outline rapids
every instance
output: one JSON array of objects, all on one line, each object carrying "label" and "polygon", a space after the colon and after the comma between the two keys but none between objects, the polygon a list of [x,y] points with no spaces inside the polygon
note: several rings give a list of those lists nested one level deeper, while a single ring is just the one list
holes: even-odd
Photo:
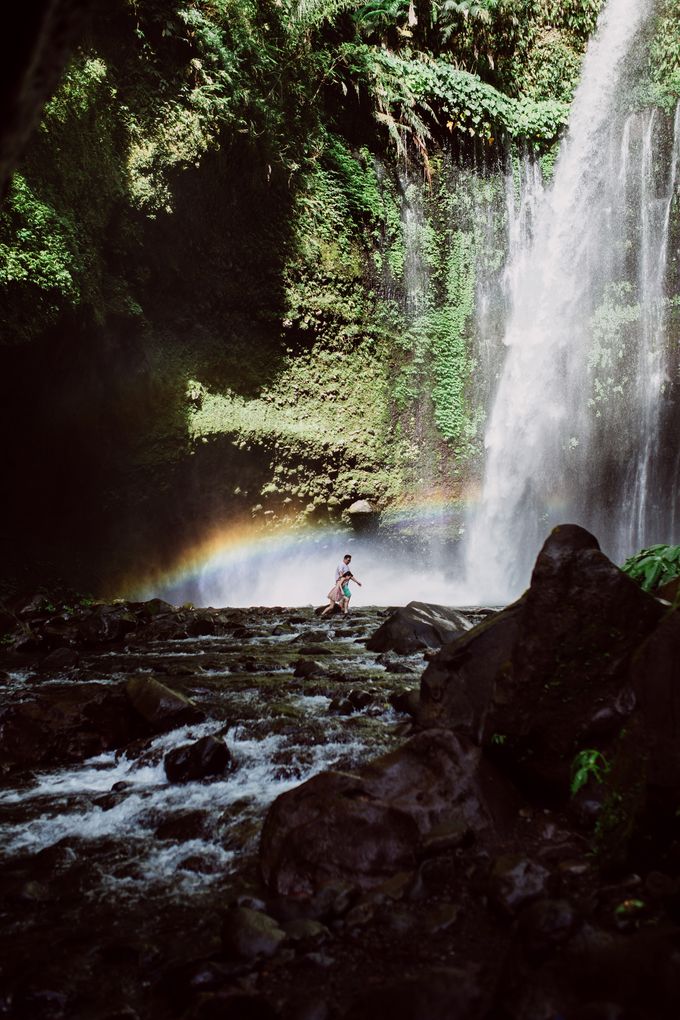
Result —
[{"label": "rapids", "polygon": [[[116,686],[138,673],[154,675],[191,697],[206,712],[209,722],[181,727],[120,752],[111,752],[61,767],[14,771],[5,776],[0,798],[3,930],[0,946],[4,974],[16,981],[38,969],[48,983],[56,965],[74,986],[93,996],[93,975],[107,958],[109,975],[100,977],[98,997],[88,1002],[88,1017],[107,1016],[107,999],[115,1002],[125,981],[115,976],[119,960],[169,959],[190,930],[194,952],[211,950],[215,937],[214,910],[255,878],[255,859],[261,822],[268,805],[280,794],[327,767],[348,768],[395,745],[406,722],[388,704],[389,693],[417,684],[423,656],[408,657],[403,677],[393,674],[358,642],[380,622],[376,610],[358,610],[346,620],[337,618],[315,656],[329,666],[327,674],[303,680],[293,678],[293,664],[320,626],[310,611],[259,614],[253,609],[246,633],[237,638],[211,637],[158,641],[88,654],[72,675],[37,675],[23,667],[6,674],[2,691],[5,705],[33,698],[42,684],[51,689],[84,683]],[[224,734],[236,766],[222,777],[183,784],[168,783],[162,759],[171,749],[207,734]],[[337,714],[331,699],[358,688],[370,695],[368,706],[349,715]],[[55,955],[55,944],[66,947]]]}]

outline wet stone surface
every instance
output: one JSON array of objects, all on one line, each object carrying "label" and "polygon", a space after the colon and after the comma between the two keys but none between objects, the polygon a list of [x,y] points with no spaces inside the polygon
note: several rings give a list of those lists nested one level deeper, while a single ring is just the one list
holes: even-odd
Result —
[{"label": "wet stone surface", "polygon": [[[546,561],[563,595],[542,601],[543,576],[530,597],[505,614],[463,611],[474,627],[439,653],[369,652],[364,641],[386,620],[386,611],[363,609],[321,623],[312,610],[178,610],[159,601],[91,607],[58,620],[45,600],[13,610],[16,624],[0,655],[0,1016],[12,1020],[230,1020],[360,1020],[383,1016],[399,1020],[583,1020],[598,1017],[676,1019],[680,1012],[680,822],[676,787],[659,783],[675,773],[674,721],[677,620],[664,621],[612,670],[608,648],[621,637],[607,615],[621,593],[620,578],[594,553],[585,559],[613,585],[593,588],[593,601],[606,620],[582,647],[578,623],[572,667],[580,684],[585,653],[591,688],[567,702],[542,680],[565,619],[579,620],[583,586],[564,592],[563,580],[588,537],[569,526]],[[599,742],[597,754],[608,763],[605,783],[591,774],[577,801],[564,780],[574,751],[573,734]],[[516,738],[524,719],[542,718],[562,740],[546,749],[541,725]],[[555,767],[551,783],[535,783],[537,751]],[[644,750],[656,784],[646,790],[639,772]],[[649,747],[661,717],[663,743]],[[532,626],[519,627],[528,605]]]},{"label": "wet stone surface", "polygon": [[[0,804],[2,880],[0,884],[0,1016],[113,1016],[129,1007],[142,1016],[180,1016],[199,994],[243,986],[243,972],[253,961],[232,958],[221,967],[206,964],[206,989],[199,978],[183,999],[167,1001],[168,974],[192,959],[223,950],[224,913],[246,883],[257,883],[256,854],[264,812],[278,795],[328,767],[352,768],[398,743],[410,722],[389,703],[404,687],[405,678],[388,672],[362,642],[380,623],[379,610],[358,609],[349,620],[336,618],[321,625],[311,609],[233,611],[234,625],[223,633],[173,638],[161,612],[145,627],[115,642],[79,644],[77,654],[11,655],[1,664],[0,689],[23,753],[4,765]],[[94,725],[82,701],[113,697],[116,712],[127,710],[131,691],[146,719],[148,730],[96,734],[116,745],[107,749],[80,739],[82,726]],[[228,748],[229,764],[196,781],[188,764],[176,782],[169,782],[167,763],[182,763],[187,747],[210,745]],[[298,954],[318,948],[325,927],[310,919],[302,920],[282,935]],[[54,732],[64,725],[65,703],[77,705],[67,722],[80,736],[67,762]],[[299,661],[313,661],[322,651],[325,670],[294,673]],[[331,709],[332,701],[358,689],[341,716]],[[415,688],[425,661],[417,654],[408,658]],[[248,944],[248,931],[233,936]],[[162,698],[167,688],[181,698]]]}]

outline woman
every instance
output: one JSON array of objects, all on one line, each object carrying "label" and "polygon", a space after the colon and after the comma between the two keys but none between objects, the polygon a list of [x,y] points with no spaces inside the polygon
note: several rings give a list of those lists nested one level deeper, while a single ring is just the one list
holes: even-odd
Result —
[{"label": "woman", "polygon": [[320,615],[323,616],[332,611],[336,605],[342,610],[344,615],[347,615],[351,591],[349,587],[349,581],[353,580],[360,586],[362,584],[355,579],[350,571],[345,571],[338,579],[334,586],[328,594],[329,604]]},{"label": "woman", "polygon": [[336,605],[342,609],[344,604],[344,598],[343,587],[344,575],[341,575],[337,580],[335,584],[328,594],[329,605],[324,609],[320,615],[323,616],[333,611]]}]

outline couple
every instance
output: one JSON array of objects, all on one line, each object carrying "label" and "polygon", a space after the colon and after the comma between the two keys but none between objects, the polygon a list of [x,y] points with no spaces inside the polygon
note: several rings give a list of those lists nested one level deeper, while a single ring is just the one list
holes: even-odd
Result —
[{"label": "couple", "polygon": [[347,615],[351,593],[349,585],[351,579],[361,587],[361,583],[353,575],[349,567],[351,560],[351,555],[345,554],[342,562],[336,567],[335,578],[335,585],[328,594],[329,604],[321,613],[322,616],[327,614],[333,611],[336,605]]}]

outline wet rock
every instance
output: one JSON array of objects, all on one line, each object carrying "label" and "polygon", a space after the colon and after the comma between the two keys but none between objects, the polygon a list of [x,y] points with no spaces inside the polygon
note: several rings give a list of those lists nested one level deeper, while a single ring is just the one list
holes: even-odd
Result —
[{"label": "wet rock", "polygon": [[230,994],[219,993],[202,995],[191,1009],[184,1015],[183,1020],[276,1020],[278,1013],[268,1001],[261,996],[246,994],[233,990]]},{"label": "wet rock", "polygon": [[231,958],[249,960],[258,957],[272,957],[286,939],[286,934],[272,917],[245,907],[234,907],[227,911],[223,918],[221,930],[222,943],[226,955]]},{"label": "wet rock", "polygon": [[419,914],[419,923],[427,935],[438,935],[447,931],[455,925],[460,915],[461,905],[445,901],[428,908]]},{"label": "wet rock", "polygon": [[283,1016],[285,1020],[330,1020],[332,1015],[330,1006],[325,998],[303,995],[301,996],[295,996],[286,1004]]},{"label": "wet rock", "polygon": [[201,838],[206,835],[207,825],[207,819],[205,813],[201,811],[193,811],[178,815],[172,815],[164,819],[156,829],[156,838],[163,840],[171,840],[184,842]]},{"label": "wet rock", "polygon": [[481,1015],[485,997],[478,969],[472,966],[468,969],[452,968],[427,970],[418,977],[401,981],[367,993],[359,998],[345,1015],[345,1020],[376,1020],[379,1016],[395,1020],[472,1020]]},{"label": "wet rock", "polygon": [[420,697],[418,689],[406,689],[401,691],[393,692],[389,697],[389,702],[396,711],[415,717],[418,713]]},{"label": "wet rock", "polygon": [[646,756],[647,782],[665,794],[675,806],[680,790],[680,687],[679,678],[680,648],[680,610],[668,614],[639,649],[631,663],[631,681],[639,707],[642,724],[644,751]]},{"label": "wet rock", "polygon": [[494,865],[489,884],[489,895],[493,902],[509,915],[514,915],[523,905],[546,894],[550,872],[540,864],[527,858],[514,855],[507,855],[498,858]]},{"label": "wet rock", "polygon": [[412,675],[419,672],[419,667],[414,664],[383,656],[379,656],[377,661],[384,665],[386,672],[397,675]]},{"label": "wet rock", "polygon": [[593,779],[589,779],[587,783],[571,797],[568,807],[568,815],[576,825],[590,831],[594,828],[602,811],[608,795],[608,790],[604,784]]},{"label": "wet rock", "polygon": [[302,632],[292,639],[291,644],[303,642],[311,644],[328,642],[330,640],[330,636],[327,630],[323,629],[313,629]]},{"label": "wet rock", "polygon": [[462,818],[445,822],[432,827],[422,841],[422,854],[431,856],[441,854],[457,848],[468,842],[473,838],[473,834],[466,820]]},{"label": "wet rock", "polygon": [[4,636],[13,632],[19,625],[19,621],[15,614],[13,613],[3,605],[0,604],[0,636]]},{"label": "wet rock", "polygon": [[213,616],[205,614],[191,616],[193,617],[186,625],[186,632],[189,637],[212,636],[216,634],[218,630],[217,622]]},{"label": "wet rock", "polygon": [[[663,925],[644,928],[630,934],[610,933],[585,924],[560,951],[562,983],[569,983],[577,994],[580,1002],[588,1005],[589,1010],[597,1003],[625,1007],[623,1014],[625,1020],[677,1016],[680,999],[680,957],[675,926]],[[595,1018],[598,1012],[574,1012],[574,1016]],[[599,1014],[604,1018],[608,1013]]]},{"label": "wet rock", "polygon": [[327,667],[323,664],[317,661],[309,659],[300,659],[295,662],[293,675],[298,678],[307,678],[327,675]]},{"label": "wet rock", "polygon": [[36,987],[38,988],[23,988],[15,995],[12,1012],[14,1016],[30,1018],[37,1020],[64,1020],[72,1015],[72,1006],[66,993],[53,989]]},{"label": "wet rock", "polygon": [[99,605],[95,607],[86,615],[80,619],[78,626],[78,633],[80,641],[87,645],[93,645],[103,642],[112,642],[122,638],[137,627],[137,619],[125,609],[114,606]]},{"label": "wet rock", "polygon": [[279,797],[270,808],[262,833],[259,863],[268,887],[282,895],[311,896],[334,878],[352,882],[366,889],[379,884],[396,871],[412,870],[424,838],[436,825],[461,820],[474,832],[502,822],[514,801],[511,793],[497,774],[480,760],[480,752],[468,742],[447,731],[432,731],[416,736],[400,748],[368,764],[354,773],[324,772]]},{"label": "wet rock", "polygon": [[328,711],[332,714],[345,715],[349,715],[366,707],[372,703],[374,699],[370,693],[365,691],[352,689],[346,694],[335,696],[331,701]]},{"label": "wet rock", "polygon": [[329,938],[331,934],[328,928],[320,922],[310,919],[296,919],[283,924],[283,929],[289,941],[296,943],[301,942],[311,945],[321,944]]},{"label": "wet rock", "polygon": [[9,650],[20,654],[37,652],[44,648],[44,640],[41,634],[35,630],[23,624],[15,633],[12,639],[7,646]]},{"label": "wet rock", "polygon": [[121,690],[104,690],[101,685],[74,684],[60,689],[47,690],[34,699],[8,705],[0,710],[0,762],[28,765],[42,765],[76,761],[121,746],[138,736],[142,727],[139,719],[131,709]]},{"label": "wet rock", "polygon": [[222,869],[221,865],[215,860],[197,855],[190,855],[178,861],[178,868],[197,874],[218,874]]},{"label": "wet rock", "polygon": [[160,598],[154,598],[138,604],[137,608],[140,616],[144,618],[152,619],[167,614],[172,614],[176,612],[175,607]]},{"label": "wet rock", "polygon": [[48,620],[42,627],[42,637],[47,648],[56,649],[75,646],[79,639],[79,634],[77,622],[73,619],[69,617],[55,617]]},{"label": "wet rock", "polygon": [[577,915],[571,903],[563,899],[550,899],[542,898],[528,905],[521,913],[519,919],[519,932],[529,958],[535,962],[547,958],[555,948],[567,942],[574,932],[577,924]]},{"label": "wet rock", "polygon": [[343,716],[351,715],[355,710],[353,705],[347,698],[337,695],[331,700],[328,710],[330,714],[333,714]]},{"label": "wet rock", "polygon": [[167,753],[164,759],[164,767],[166,775],[169,781],[175,783],[191,781],[222,774],[231,765],[231,755],[225,741],[211,736],[205,736],[194,743],[176,748]]},{"label": "wet rock", "polygon": [[204,721],[204,713],[189,699],[149,676],[135,676],[128,680],[125,689],[132,706],[154,732],[162,733],[182,725]]},{"label": "wet rock", "polygon": [[675,578],[656,590],[654,594],[658,597],[673,603],[680,592],[680,577]]},{"label": "wet rock", "polygon": [[410,654],[423,649],[437,649],[455,640],[470,629],[470,621],[457,610],[442,606],[413,601],[406,606],[395,610],[391,615],[366,642],[366,646],[369,650],[378,652],[393,651],[403,655]]},{"label": "wet rock", "polygon": [[77,665],[80,659],[78,652],[74,649],[65,647],[61,647],[54,650],[42,659],[38,667],[41,672],[52,672],[56,673],[73,668]]},{"label": "wet rock", "polygon": [[491,748],[514,777],[536,792],[564,796],[568,793],[570,761],[591,717],[596,697],[602,707],[626,703],[619,700],[632,654],[655,628],[665,608],[602,555],[595,537],[574,524],[554,528],[538,556],[528,591],[516,604],[479,625],[434,657],[422,677],[419,722],[422,726],[448,725],[468,734],[475,741]]}]

